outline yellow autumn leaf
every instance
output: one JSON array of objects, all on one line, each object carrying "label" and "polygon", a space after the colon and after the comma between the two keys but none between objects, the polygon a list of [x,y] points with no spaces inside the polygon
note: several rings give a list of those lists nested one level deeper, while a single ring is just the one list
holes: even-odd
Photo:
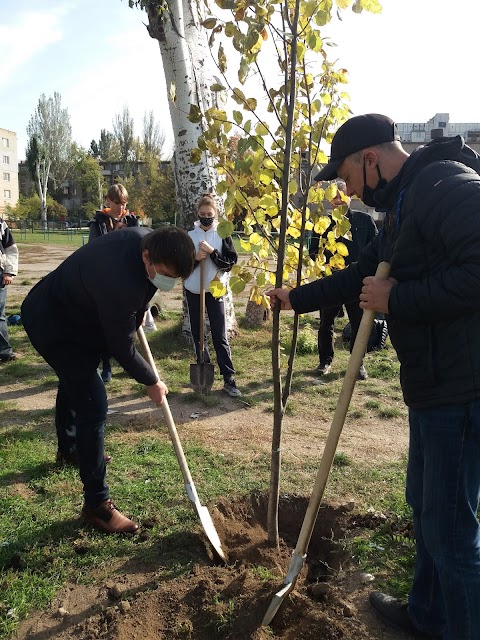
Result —
[{"label": "yellow autumn leaf", "polygon": [[240,239],[240,244],[243,249],[247,252],[250,252],[251,250],[251,243],[243,239]]},{"label": "yellow autumn leaf", "polygon": [[330,266],[336,269],[342,269],[345,267],[345,263],[344,258],[340,255],[336,254],[335,253],[330,260]]},{"label": "yellow autumn leaf", "polygon": [[296,238],[300,237],[301,233],[297,228],[293,226],[289,226],[286,231],[287,235],[289,235],[294,238]]},{"label": "yellow autumn leaf", "polygon": [[341,242],[337,242],[336,245],[336,247],[337,253],[344,257],[349,255],[348,249],[346,245],[345,244]]},{"label": "yellow autumn leaf", "polygon": [[330,226],[331,220],[328,216],[321,216],[317,221],[314,226],[314,232],[320,235],[323,235],[329,226]]},{"label": "yellow autumn leaf", "polygon": [[250,240],[250,244],[255,245],[260,245],[262,242],[262,238],[259,234],[255,232],[256,233],[252,233],[249,239]]},{"label": "yellow autumn leaf", "polygon": [[210,293],[212,294],[214,298],[219,298],[224,295],[226,294],[226,286],[219,280],[215,278],[210,282],[209,289]]}]

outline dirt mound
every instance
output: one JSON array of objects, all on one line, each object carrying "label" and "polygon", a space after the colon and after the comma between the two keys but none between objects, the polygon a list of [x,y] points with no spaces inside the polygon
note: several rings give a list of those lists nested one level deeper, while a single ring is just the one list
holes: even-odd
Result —
[{"label": "dirt mound", "polygon": [[282,496],[280,504],[279,530],[281,537],[279,550],[268,546],[265,528],[267,504],[265,496],[255,496],[250,499],[218,503],[210,512],[229,559],[227,566],[216,562],[206,539],[206,564],[195,564],[188,575],[170,579],[141,573],[141,568],[129,567],[129,574],[118,572],[109,580],[90,588],[73,586],[64,591],[50,611],[33,615],[21,625],[16,637],[20,640],[68,639],[91,640],[150,640],[182,638],[196,640],[266,640],[272,638],[330,640],[365,640],[399,637],[383,631],[366,608],[367,586],[362,583],[353,561],[345,552],[342,540],[358,526],[351,505],[322,505],[310,543],[306,568],[301,573],[294,590],[283,602],[270,627],[264,628],[261,623],[274,594],[281,588],[309,500],[300,496]]}]

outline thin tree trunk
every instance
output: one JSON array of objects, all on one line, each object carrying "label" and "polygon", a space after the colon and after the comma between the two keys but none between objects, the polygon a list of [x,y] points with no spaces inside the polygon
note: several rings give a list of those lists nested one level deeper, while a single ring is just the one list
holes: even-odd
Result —
[{"label": "thin tree trunk", "polygon": [[[267,525],[268,541],[271,546],[278,546],[279,542],[278,521],[278,512],[280,488],[281,454],[282,430],[285,407],[283,400],[281,377],[280,346],[280,308],[278,303],[273,315],[272,342],[272,363],[274,386],[274,422],[272,440],[271,469],[269,499],[267,515]],[[285,155],[282,182],[282,204],[278,254],[278,261],[276,275],[276,287],[282,286],[287,223],[287,211],[289,199],[289,189],[295,101],[296,95],[297,29],[300,5],[300,0],[296,0],[294,19],[291,26],[292,34],[290,67],[289,71],[290,91],[285,141]],[[288,3],[285,3],[285,12],[288,12]]]}]

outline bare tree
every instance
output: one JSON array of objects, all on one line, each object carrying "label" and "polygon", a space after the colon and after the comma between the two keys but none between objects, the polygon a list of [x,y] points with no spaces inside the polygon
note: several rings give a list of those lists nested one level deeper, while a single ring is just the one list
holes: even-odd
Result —
[{"label": "bare tree", "polygon": [[[36,110],[32,116],[27,127],[32,162],[36,156],[39,165],[36,170],[37,174],[42,176],[42,186],[40,190],[38,178],[36,179],[37,189],[42,205],[41,212],[42,221],[46,222],[46,198],[49,178],[53,181],[54,190],[64,179],[72,160],[72,143],[70,119],[67,108],[61,108],[61,95],[56,91],[53,97],[46,98],[45,94],[41,94]],[[37,140],[33,144],[33,139]]]},{"label": "bare tree", "polygon": [[131,165],[137,159],[137,150],[138,146],[134,132],[134,121],[127,106],[124,106],[121,114],[116,114],[113,123],[113,134],[119,146],[120,154],[120,159],[124,165],[124,170],[126,175],[131,175]]},{"label": "bare tree", "polygon": [[162,156],[168,155],[165,149],[166,136],[165,132],[155,120],[153,111],[144,114],[143,121],[143,134],[142,138],[143,144],[143,150],[146,158],[155,158],[159,160],[166,159]]}]

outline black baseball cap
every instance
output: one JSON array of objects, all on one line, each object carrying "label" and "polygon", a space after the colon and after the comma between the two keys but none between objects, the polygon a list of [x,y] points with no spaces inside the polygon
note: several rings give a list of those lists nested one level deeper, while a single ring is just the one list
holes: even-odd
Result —
[{"label": "black baseball cap", "polygon": [[353,117],[345,122],[337,131],[332,139],[330,160],[315,177],[314,181],[328,181],[337,177],[337,169],[347,157],[363,149],[387,142],[391,142],[400,138],[396,124],[389,117],[379,114],[372,113]]}]

